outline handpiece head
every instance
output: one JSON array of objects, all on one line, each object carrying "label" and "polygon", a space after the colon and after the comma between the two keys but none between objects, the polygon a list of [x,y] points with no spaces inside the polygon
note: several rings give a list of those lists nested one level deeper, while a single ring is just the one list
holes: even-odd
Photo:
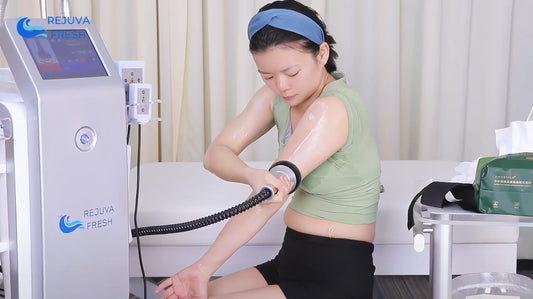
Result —
[{"label": "handpiece head", "polygon": [[296,165],[288,161],[278,161],[271,166],[269,170],[274,176],[278,178],[284,175],[289,181],[293,183],[292,188],[289,194],[293,193],[299,185],[301,181],[301,175],[299,170]]}]

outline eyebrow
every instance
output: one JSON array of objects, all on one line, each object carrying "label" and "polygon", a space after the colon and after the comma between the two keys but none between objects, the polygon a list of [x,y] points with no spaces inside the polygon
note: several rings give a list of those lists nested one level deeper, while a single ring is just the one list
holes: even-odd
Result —
[{"label": "eyebrow", "polygon": [[[282,70],[281,71],[281,72],[285,72],[291,69],[292,68],[299,66],[300,65],[297,64],[290,66]],[[258,70],[259,73],[264,75],[267,74],[271,74],[271,73],[260,71],[262,70]]]}]

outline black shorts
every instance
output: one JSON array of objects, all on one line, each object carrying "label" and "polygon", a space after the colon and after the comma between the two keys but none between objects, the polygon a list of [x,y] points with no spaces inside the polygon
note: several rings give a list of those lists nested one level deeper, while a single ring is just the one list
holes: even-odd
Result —
[{"label": "black shorts", "polygon": [[278,285],[287,299],[372,299],[374,273],[375,269],[372,256],[374,245],[367,242],[344,239],[336,239],[306,234],[287,228],[282,247],[277,256],[272,260],[256,266],[269,285]]}]

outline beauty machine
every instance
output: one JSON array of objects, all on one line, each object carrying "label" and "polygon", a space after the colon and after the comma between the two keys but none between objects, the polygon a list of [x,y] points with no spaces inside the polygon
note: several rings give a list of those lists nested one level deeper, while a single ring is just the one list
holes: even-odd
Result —
[{"label": "beauty machine", "polygon": [[0,131],[4,140],[0,153],[0,206],[0,253],[6,298],[129,298],[129,271],[128,246],[130,237],[127,194],[128,164],[126,140],[127,126],[124,98],[124,86],[115,65],[96,30],[91,24],[50,24],[44,19],[8,19],[0,26],[0,44],[20,93],[19,97],[0,98]]}]

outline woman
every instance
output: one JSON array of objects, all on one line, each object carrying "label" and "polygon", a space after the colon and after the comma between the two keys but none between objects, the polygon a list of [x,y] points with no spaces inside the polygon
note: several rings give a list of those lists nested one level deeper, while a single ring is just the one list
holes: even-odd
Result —
[{"label": "woman", "polygon": [[[243,112],[216,137],[206,152],[204,164],[207,169],[225,180],[249,184],[255,195],[263,186],[271,185],[278,191],[272,199],[230,219],[207,252],[195,263],[161,283],[156,292],[164,291],[161,298],[213,298],[252,299],[372,298],[374,267],[372,259],[376,212],[378,203],[380,167],[376,146],[368,126],[367,113],[358,95],[349,89],[342,75],[336,72],[334,40],[328,33],[325,25],[314,10],[295,1],[276,1],[265,6],[251,19],[248,29],[251,53],[265,85],[256,92]],[[278,130],[279,154],[276,161],[288,161],[297,167],[303,179],[301,186],[297,189],[284,215],[287,230],[281,250],[274,260],[210,281],[210,277],[233,253],[253,237],[288,198],[288,193],[292,186],[285,177],[276,178],[269,171],[250,167],[237,156],[251,143],[270,130],[275,125]]]}]

